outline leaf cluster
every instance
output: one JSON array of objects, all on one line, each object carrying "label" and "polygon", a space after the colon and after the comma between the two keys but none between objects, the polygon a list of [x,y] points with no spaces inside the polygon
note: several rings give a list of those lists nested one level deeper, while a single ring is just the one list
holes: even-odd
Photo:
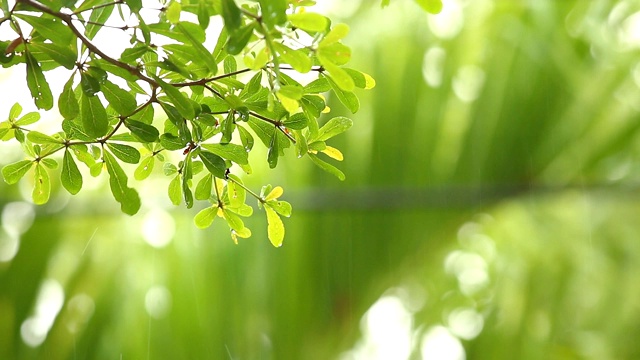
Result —
[{"label": "leaf cluster", "polygon": [[[192,208],[197,200],[210,203],[194,217],[196,225],[205,229],[217,216],[225,220],[235,241],[252,235],[241,218],[253,215],[253,208],[246,203],[247,194],[256,199],[259,208],[264,210],[268,221],[268,235],[273,245],[280,246],[284,238],[284,227],[280,216],[291,216],[291,204],[277,199],[283,194],[282,188],[265,185],[258,194],[245,186],[239,174],[252,174],[250,155],[256,143],[266,147],[268,167],[275,168],[290,147],[298,158],[306,157],[321,168],[343,180],[344,174],[319,154],[340,161],[344,157],[339,150],[327,145],[327,141],[352,127],[351,119],[338,117],[323,121],[327,111],[325,95],[330,92],[354,114],[360,108],[354,89],[370,89],[376,84],[369,75],[345,66],[351,58],[351,49],[342,42],[350,30],[346,24],[333,24],[326,16],[306,10],[315,1],[283,0],[261,0],[239,5],[233,0],[171,0],[156,10],[156,16],[147,16],[140,0],[64,0],[50,1],[18,0],[12,8],[2,1],[0,24],[11,28],[15,38],[0,42],[0,64],[5,68],[21,66],[27,70],[26,82],[35,104],[40,110],[52,110],[56,104],[61,116],[60,131],[50,134],[38,131],[39,112],[23,114],[20,104],[14,105],[5,121],[0,122],[0,140],[17,140],[28,158],[3,167],[2,174],[7,183],[14,184],[31,171],[33,179],[33,201],[38,204],[47,203],[51,192],[51,173],[59,167],[60,183],[70,194],[77,194],[83,186],[83,172],[95,177],[107,174],[112,194],[124,213],[132,215],[139,211],[142,202],[125,169],[136,164],[133,174],[136,181],[146,180],[158,166],[168,178],[168,196],[172,203]],[[129,36],[129,43],[119,57],[108,55],[94,39],[100,32],[119,31]],[[53,94],[46,73],[60,67],[70,70],[71,74],[60,94]],[[224,23],[212,49],[203,45],[215,19]],[[297,74],[312,74],[313,81],[299,82]],[[184,20],[187,13],[196,15],[197,23]]]}]

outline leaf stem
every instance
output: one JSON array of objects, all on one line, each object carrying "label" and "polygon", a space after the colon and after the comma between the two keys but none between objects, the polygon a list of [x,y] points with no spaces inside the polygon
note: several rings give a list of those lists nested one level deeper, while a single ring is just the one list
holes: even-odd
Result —
[{"label": "leaf stem", "polygon": [[174,83],[170,85],[177,87],[200,86],[202,86],[209,82],[214,81],[244,73],[252,71],[252,69],[247,68],[228,73],[213,77],[209,78],[205,78],[200,80],[188,82],[180,83]]},{"label": "leaf stem", "polygon": [[227,179],[225,179],[229,182],[232,182],[237,185],[244,189],[246,191],[251,195],[262,203],[266,203],[266,201],[261,197],[243,184],[233,179],[234,178],[227,177]]}]

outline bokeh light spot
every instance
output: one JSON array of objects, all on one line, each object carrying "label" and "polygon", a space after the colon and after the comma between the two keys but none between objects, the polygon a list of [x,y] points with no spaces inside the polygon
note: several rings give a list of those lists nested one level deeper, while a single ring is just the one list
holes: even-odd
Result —
[{"label": "bokeh light spot", "polygon": [[168,245],[175,235],[175,222],[172,216],[167,212],[161,209],[152,209],[144,217],[142,225],[142,236],[147,243],[153,247],[158,248],[162,248]]}]

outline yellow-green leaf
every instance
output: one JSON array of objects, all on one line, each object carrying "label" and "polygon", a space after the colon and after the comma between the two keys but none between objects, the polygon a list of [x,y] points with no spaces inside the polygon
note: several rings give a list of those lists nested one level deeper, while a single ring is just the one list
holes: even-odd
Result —
[{"label": "yellow-green leaf", "polygon": [[277,186],[271,190],[269,194],[265,197],[264,201],[269,201],[274,200],[280,197],[283,193],[283,188],[279,186]]},{"label": "yellow-green leaf", "polygon": [[284,239],[285,231],[284,225],[278,214],[271,207],[265,206],[264,208],[266,212],[268,225],[268,237],[273,246],[277,247],[281,247]]},{"label": "yellow-green leaf", "polygon": [[173,24],[178,23],[180,19],[180,14],[182,9],[180,3],[176,1],[174,1],[167,7],[166,12],[166,16],[168,21]]},{"label": "yellow-green leaf", "polygon": [[304,12],[288,15],[288,19],[294,26],[303,30],[314,32],[320,32],[325,30],[329,22],[326,17],[316,13],[310,12]]},{"label": "yellow-green leaf", "polygon": [[34,203],[38,205],[45,204],[49,200],[51,189],[50,178],[48,173],[46,169],[40,164],[36,164],[34,176],[34,188],[32,194],[32,198]]},{"label": "yellow-green leaf", "polygon": [[418,5],[419,5],[426,11],[433,14],[437,14],[441,12],[442,11],[443,5],[442,0],[415,0]]},{"label": "yellow-green leaf", "polygon": [[349,32],[349,27],[345,24],[341,23],[335,25],[319,44],[321,46],[327,46],[337,42],[346,37]]},{"label": "yellow-green leaf", "polygon": [[175,206],[180,205],[181,201],[181,189],[180,176],[176,175],[172,180],[169,185],[168,188],[168,194],[172,204],[177,205]]},{"label": "yellow-green leaf", "polygon": [[198,228],[203,229],[210,227],[217,214],[218,210],[218,206],[212,206],[214,207],[209,207],[202,210],[198,212],[194,218],[194,223]]},{"label": "yellow-green leaf", "polygon": [[145,179],[152,173],[154,166],[155,162],[155,158],[153,156],[149,156],[142,160],[134,172],[134,177],[136,180],[141,181]]}]

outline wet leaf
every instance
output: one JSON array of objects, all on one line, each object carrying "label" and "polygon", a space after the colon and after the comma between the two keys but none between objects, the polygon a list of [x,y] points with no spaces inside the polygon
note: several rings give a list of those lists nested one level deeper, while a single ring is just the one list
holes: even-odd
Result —
[{"label": "wet leaf", "polygon": [[35,104],[39,109],[50,110],[53,106],[53,96],[39,64],[30,52],[25,52],[27,79],[27,85],[34,100]]},{"label": "wet leaf", "polygon": [[153,170],[155,162],[155,157],[150,156],[143,159],[137,167],[134,173],[134,178],[139,181],[141,181],[149,177]]}]

